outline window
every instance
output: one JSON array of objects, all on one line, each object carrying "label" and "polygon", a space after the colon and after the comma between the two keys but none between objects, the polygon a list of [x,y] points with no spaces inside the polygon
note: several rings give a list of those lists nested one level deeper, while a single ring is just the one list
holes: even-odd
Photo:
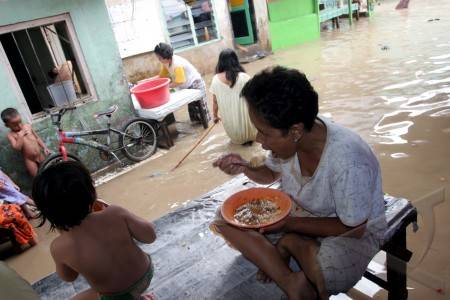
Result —
[{"label": "window", "polygon": [[214,15],[213,4],[211,0],[184,0],[161,0],[162,9],[166,20],[168,35],[171,44],[174,49],[180,49],[195,46],[218,38],[218,34],[215,17]]},{"label": "window", "polygon": [[80,55],[79,45],[74,37],[74,31],[68,15],[61,16],[0,27],[0,55],[4,56],[11,70],[11,74],[16,83],[23,98],[32,114],[37,114],[48,108],[66,105],[72,105],[77,102],[89,100],[93,97],[92,84],[88,84],[86,68]]}]

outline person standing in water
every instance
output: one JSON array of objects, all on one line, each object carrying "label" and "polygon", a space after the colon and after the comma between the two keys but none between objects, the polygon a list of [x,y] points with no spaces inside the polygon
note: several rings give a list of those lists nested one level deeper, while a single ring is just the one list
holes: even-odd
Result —
[{"label": "person standing in water", "polygon": [[257,131],[250,119],[248,111],[248,105],[241,96],[241,90],[250,78],[245,72],[244,68],[240,65],[237,55],[233,49],[225,49],[220,53],[218,62],[216,68],[216,74],[212,80],[210,91],[213,95],[213,120],[216,123],[222,120],[225,131],[233,144],[250,144],[256,139]]}]

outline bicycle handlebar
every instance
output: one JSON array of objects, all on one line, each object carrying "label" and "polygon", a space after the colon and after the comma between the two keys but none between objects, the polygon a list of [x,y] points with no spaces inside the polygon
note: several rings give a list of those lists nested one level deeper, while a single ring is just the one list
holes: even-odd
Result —
[{"label": "bicycle handlebar", "polygon": [[74,110],[78,109],[74,106],[70,107],[67,107],[61,108],[56,112],[52,112],[52,110],[48,108],[43,110],[51,116],[61,115],[62,116],[65,112]]},{"label": "bicycle handlebar", "polygon": [[59,128],[62,116],[68,111],[76,110],[76,107],[74,106],[70,107],[67,107],[61,108],[56,112],[52,112],[51,109],[44,109],[44,111],[50,115],[52,120],[52,122],[53,124],[58,126],[58,128]]}]

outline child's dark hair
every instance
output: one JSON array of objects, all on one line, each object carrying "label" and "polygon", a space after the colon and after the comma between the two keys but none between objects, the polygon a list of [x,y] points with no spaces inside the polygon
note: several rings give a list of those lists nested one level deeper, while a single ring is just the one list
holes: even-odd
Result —
[{"label": "child's dark hair", "polygon": [[305,74],[295,69],[289,69],[281,66],[277,66],[272,68],[268,68],[255,75],[252,79],[247,82],[242,91],[241,94],[247,101],[250,107],[273,127],[281,130],[286,134],[294,124],[303,123],[305,130],[311,131],[318,113],[318,95],[308,80]]},{"label": "child's dark hair", "polygon": [[155,53],[164,59],[171,59],[173,56],[173,48],[168,44],[164,43],[160,43],[155,47],[154,51]]},{"label": "child's dark hair", "polygon": [[81,224],[81,223],[91,211],[93,205],[97,197],[96,190],[89,172],[80,162],[67,161],[69,162],[61,162],[51,166],[39,173],[33,182],[32,195],[38,209],[40,210],[41,226],[48,220],[50,222],[51,230],[55,228],[66,231],[73,227]]},{"label": "child's dark hair", "polygon": [[220,73],[225,72],[227,80],[231,82],[231,89],[235,85],[239,72],[245,72],[244,68],[240,65],[238,57],[234,50],[230,49],[225,49],[220,53],[217,65],[215,70],[216,74]]},{"label": "child's dark hair", "polygon": [[10,120],[20,114],[19,113],[16,108],[5,108],[1,113],[1,118],[2,120],[5,124],[9,122]]}]

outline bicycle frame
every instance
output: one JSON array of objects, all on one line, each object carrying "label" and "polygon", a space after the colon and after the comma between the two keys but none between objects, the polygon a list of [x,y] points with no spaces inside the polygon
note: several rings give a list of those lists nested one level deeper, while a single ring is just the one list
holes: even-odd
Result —
[{"label": "bicycle frame", "polygon": [[[64,114],[68,111],[75,110],[75,107],[67,107],[61,109],[57,112],[48,111],[51,117],[51,121],[57,128],[58,150],[60,156],[62,157],[63,161],[67,161],[71,155],[68,152],[65,145],[68,144],[75,144],[89,147],[95,149],[100,152],[100,157],[103,159],[108,159],[108,155],[105,158],[101,155],[105,153],[110,156],[120,163],[123,163],[114,152],[121,150],[126,152],[126,148],[130,145],[124,145],[123,142],[124,137],[128,137],[135,140],[135,137],[120,130],[111,127],[111,122],[110,122],[112,113],[106,115],[108,118],[107,127],[102,129],[82,131],[67,131],[63,130],[61,121]],[[106,143],[101,143],[93,139],[85,139],[82,137],[91,136],[100,136],[98,135],[106,136]],[[111,134],[117,134],[119,138],[119,147],[112,149]],[[125,156],[129,157],[126,153]]]},{"label": "bicycle frame", "polygon": [[[111,128],[108,123],[108,128],[106,129],[93,130],[76,132],[69,131],[65,131],[61,129],[58,130],[58,138],[59,146],[58,148],[60,153],[63,157],[63,161],[68,159],[68,153],[66,149],[65,144],[74,144],[83,145],[97,150],[106,152],[112,155],[116,160],[120,162],[120,160],[113,151],[121,150],[120,148],[111,150],[109,146],[111,145],[111,133],[121,134],[125,134],[117,129]],[[107,141],[106,145],[93,140],[88,140],[81,138],[84,136],[94,136],[97,135],[107,135]]]}]

